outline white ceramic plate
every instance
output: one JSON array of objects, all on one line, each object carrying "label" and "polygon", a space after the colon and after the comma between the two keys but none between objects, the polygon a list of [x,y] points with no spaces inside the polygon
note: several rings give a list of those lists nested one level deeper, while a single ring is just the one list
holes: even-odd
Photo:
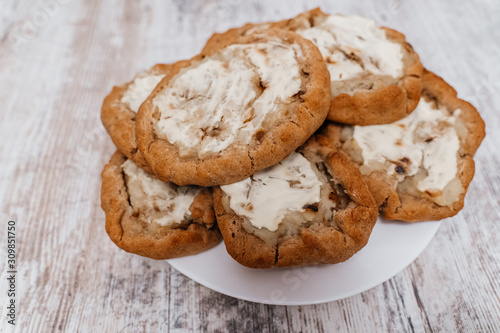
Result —
[{"label": "white ceramic plate", "polygon": [[342,299],[362,292],[380,284],[389,279],[401,271],[417,258],[433,237],[440,225],[440,221],[413,223],[395,222],[378,219],[367,246],[347,261],[339,264],[277,269],[251,269],[240,265],[228,255],[222,243],[210,250],[194,256],[168,260],[171,265],[186,276],[207,287],[224,294],[245,300],[262,303],[281,305],[302,305],[322,303]]}]

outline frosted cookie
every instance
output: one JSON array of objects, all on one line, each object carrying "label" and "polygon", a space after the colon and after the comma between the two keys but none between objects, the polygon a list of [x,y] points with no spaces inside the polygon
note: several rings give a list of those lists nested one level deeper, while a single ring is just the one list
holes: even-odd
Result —
[{"label": "frosted cookie", "polygon": [[318,136],[312,138],[303,146],[275,166],[262,170],[250,177],[239,182],[214,188],[214,205],[218,223],[228,253],[241,264],[253,268],[266,268],[316,264],[337,263],[348,259],[366,245],[378,215],[376,204],[358,170],[342,152],[332,150],[326,138]]},{"label": "frosted cookie", "polygon": [[140,150],[159,179],[181,185],[192,184],[207,186],[231,183],[246,178],[257,171],[277,163],[306,141],[325,120],[330,100],[329,74],[318,50],[311,42],[291,32],[270,30],[265,34],[246,36],[227,41],[227,47],[212,50],[190,60],[189,65],[176,74],[167,75],[160,83],[139,110],[136,129]]},{"label": "frosted cookie", "polygon": [[272,27],[291,30],[310,40],[318,47],[326,62],[330,73],[332,98],[328,119],[343,123],[361,125],[381,124],[393,122],[406,116],[417,106],[421,91],[421,80],[422,66],[417,55],[406,41],[404,35],[396,31],[383,27],[378,27],[374,21],[359,16],[327,15],[318,8],[301,14],[294,18],[274,23],[248,24],[240,28],[232,29],[222,34],[214,34],[207,43],[205,50],[221,44],[230,36],[244,35]]},{"label": "frosted cookie", "polygon": [[221,237],[215,222],[211,190],[194,186],[180,187],[174,184],[161,182],[153,176],[148,174],[120,153],[116,152],[102,172],[101,205],[106,215],[106,231],[113,242],[119,247],[128,252],[155,259],[169,259],[199,253],[220,243]]},{"label": "frosted cookie", "polygon": [[159,64],[146,71],[139,73],[132,81],[119,86],[115,86],[110,93],[104,100],[101,112],[101,119],[104,126],[118,150],[128,158],[135,162],[140,167],[150,172],[149,167],[140,152],[138,151],[135,132],[135,122],[136,114],[140,106],[146,99],[160,81],[171,69],[170,65]]},{"label": "frosted cookie", "polygon": [[474,174],[474,164],[473,157],[485,134],[485,125],[475,108],[470,104],[458,98],[455,90],[435,74],[424,70],[422,96],[416,109],[407,117],[391,124],[367,126],[344,126],[330,125],[325,133],[349,155],[359,167],[381,211],[386,218],[408,221],[438,220],[455,215],[463,208],[465,194]]}]

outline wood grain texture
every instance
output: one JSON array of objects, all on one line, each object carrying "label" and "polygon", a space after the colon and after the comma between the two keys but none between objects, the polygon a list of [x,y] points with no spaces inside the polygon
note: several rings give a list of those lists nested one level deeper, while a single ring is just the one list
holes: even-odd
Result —
[{"label": "wood grain texture", "polygon": [[[500,331],[500,138],[500,1],[494,0],[473,2],[429,1],[410,2],[388,1],[274,1],[254,0],[144,1],[4,0],[0,6],[0,127],[0,201],[2,226],[10,219],[16,219],[18,230],[18,332],[135,332],[139,331],[206,332],[246,331],[259,332],[303,331],[402,332]],[[487,125],[487,136],[476,156],[476,175],[469,189],[464,210],[457,216],[446,220],[428,247],[413,264],[390,280],[366,292],[340,301],[311,306],[271,306],[242,301],[211,291],[180,274],[163,261],[154,261],[120,251],[104,233],[104,215],[99,206],[100,172],[114,149],[99,120],[101,102],[113,85],[128,81],[138,71],[159,62],[169,62],[193,56],[199,51],[210,34],[251,21],[263,21],[287,18],[319,5],[326,12],[366,15],[405,33],[426,67],[445,78],[466,99],[478,108]],[[1,303],[0,332],[12,330],[6,323],[5,292],[7,287],[5,266],[2,262],[0,283]],[[2,228],[0,244],[6,244],[6,231]],[[3,259],[5,246],[1,245]]]}]

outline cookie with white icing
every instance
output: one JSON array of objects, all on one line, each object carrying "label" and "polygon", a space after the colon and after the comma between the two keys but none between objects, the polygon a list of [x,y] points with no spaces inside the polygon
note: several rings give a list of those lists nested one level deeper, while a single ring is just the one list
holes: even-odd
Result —
[{"label": "cookie with white icing", "polygon": [[324,58],[330,73],[332,97],[328,119],[338,122],[359,125],[366,125],[390,123],[406,116],[417,106],[421,91],[421,82],[422,66],[418,56],[406,41],[404,35],[392,29],[377,26],[374,21],[359,16],[327,15],[318,8],[299,15],[291,19],[272,23],[248,24],[240,28],[232,29],[222,34],[213,34],[204,48],[208,50],[224,43],[227,38],[265,30],[271,27],[291,30],[312,41],[318,47]]},{"label": "cookie with white icing", "polygon": [[138,151],[135,130],[135,120],[137,112],[140,106],[146,99],[163,77],[172,69],[171,65],[158,64],[147,70],[140,73],[131,81],[120,86],[113,87],[112,91],[104,100],[101,111],[101,120],[117,149],[129,159],[148,172],[152,172],[146,162],[142,154]]},{"label": "cookie with white icing", "polygon": [[474,174],[474,164],[473,157],[485,134],[485,125],[477,111],[471,104],[458,98],[455,90],[439,77],[424,69],[422,98],[414,112],[405,118],[390,124],[367,126],[349,126],[329,125],[324,132],[336,144],[344,150],[359,167],[382,213],[389,219],[397,219],[411,222],[441,219],[455,215],[463,208],[465,194]]},{"label": "cookie with white icing", "polygon": [[140,168],[133,162],[117,151],[102,171],[101,205],[106,215],[106,231],[113,242],[119,247],[128,252],[155,259],[167,259],[196,254],[217,245],[222,240],[215,221],[211,189],[189,186],[180,187],[174,184],[162,182]]},{"label": "cookie with white icing", "polygon": [[330,96],[329,73],[318,49],[309,41],[294,33],[281,30],[270,30],[263,34],[245,36],[227,40],[225,47],[214,48],[190,60],[188,65],[178,72],[167,75],[160,83],[138,111],[136,131],[140,150],[159,179],[181,185],[192,184],[207,186],[226,184],[241,180],[262,169],[277,163],[305,142],[324,121],[328,112]]},{"label": "cookie with white icing", "polygon": [[275,166],[262,170],[239,182],[214,188],[214,205],[218,223],[228,253],[241,264],[253,268],[262,268],[334,263],[345,261],[366,245],[378,215],[376,204],[358,170],[342,152],[333,150],[326,138],[318,136],[312,138],[295,152]]}]

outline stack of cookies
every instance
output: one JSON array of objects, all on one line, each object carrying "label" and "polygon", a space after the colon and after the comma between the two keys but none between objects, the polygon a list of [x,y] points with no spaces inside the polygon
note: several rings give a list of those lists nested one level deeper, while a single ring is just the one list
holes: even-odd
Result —
[{"label": "stack of cookies", "polygon": [[126,251],[156,259],[166,259],[199,253],[224,241],[228,253],[243,266],[260,268],[344,262],[366,245],[379,213],[386,218],[411,222],[440,219],[455,215],[463,207],[465,194],[474,173],[473,156],[484,136],[484,123],[474,107],[457,97],[456,91],[439,77],[423,68],[418,56],[399,32],[378,26],[371,20],[357,16],[329,15],[316,8],[285,21],[246,25],[211,37],[199,55],[170,65],[160,64],[139,74],[130,82],[114,88],[103,102],[101,119],[117,150],[102,172],[102,207],[106,214],[106,231],[115,244]]}]

